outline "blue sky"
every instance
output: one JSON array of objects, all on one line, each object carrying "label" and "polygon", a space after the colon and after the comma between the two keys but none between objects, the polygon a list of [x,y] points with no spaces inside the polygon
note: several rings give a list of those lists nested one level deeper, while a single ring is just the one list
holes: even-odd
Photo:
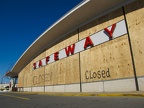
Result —
[{"label": "blue sky", "polygon": [[[1,81],[1,76],[3,76],[7,71],[11,69],[16,62],[23,53],[30,45],[33,41],[37,39],[42,33],[67,12],[73,8],[83,0],[0,0],[0,83]],[[3,78],[3,82],[8,82],[7,78]]]}]

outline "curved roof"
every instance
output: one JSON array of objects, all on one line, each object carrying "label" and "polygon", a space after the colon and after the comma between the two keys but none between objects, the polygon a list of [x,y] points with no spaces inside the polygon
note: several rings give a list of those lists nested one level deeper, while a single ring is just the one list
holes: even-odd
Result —
[{"label": "curved roof", "polygon": [[49,47],[53,44],[58,40],[70,32],[87,23],[94,19],[98,18],[118,8],[135,0],[85,0],[79,4],[62,17],[49,28],[36,39],[27,49],[21,56],[18,60],[13,67],[10,72],[6,73],[7,76],[13,77],[17,76],[20,71],[34,58],[40,54],[45,49]]}]

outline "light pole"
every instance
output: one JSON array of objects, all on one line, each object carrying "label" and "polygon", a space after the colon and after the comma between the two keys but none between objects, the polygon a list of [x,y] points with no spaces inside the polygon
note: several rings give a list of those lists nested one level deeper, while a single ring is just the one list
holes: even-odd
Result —
[{"label": "light pole", "polygon": [[3,82],[3,77],[5,76],[0,76],[1,78],[1,85]]}]

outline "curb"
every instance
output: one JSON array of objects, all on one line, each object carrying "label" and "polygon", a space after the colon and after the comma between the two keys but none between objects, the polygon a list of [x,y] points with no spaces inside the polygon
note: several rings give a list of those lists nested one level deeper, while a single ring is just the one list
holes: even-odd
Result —
[{"label": "curb", "polygon": [[23,94],[38,95],[42,95],[57,96],[94,96],[109,97],[125,97],[123,96],[130,97],[144,97],[144,93],[63,93],[55,92],[57,93],[53,92],[55,93],[49,92],[8,92],[10,93],[19,94]]}]

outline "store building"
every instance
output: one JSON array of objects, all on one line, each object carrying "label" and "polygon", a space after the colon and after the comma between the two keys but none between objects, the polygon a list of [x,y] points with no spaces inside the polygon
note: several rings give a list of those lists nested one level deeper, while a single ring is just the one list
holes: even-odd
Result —
[{"label": "store building", "polygon": [[43,33],[39,38],[34,41],[31,45],[23,54],[16,63],[12,69],[7,75],[13,77],[18,76],[18,91],[58,92],[106,92],[139,91],[144,91],[144,73],[143,69],[144,65],[144,50],[143,46],[144,40],[144,0],[85,0],[61,18]]}]

